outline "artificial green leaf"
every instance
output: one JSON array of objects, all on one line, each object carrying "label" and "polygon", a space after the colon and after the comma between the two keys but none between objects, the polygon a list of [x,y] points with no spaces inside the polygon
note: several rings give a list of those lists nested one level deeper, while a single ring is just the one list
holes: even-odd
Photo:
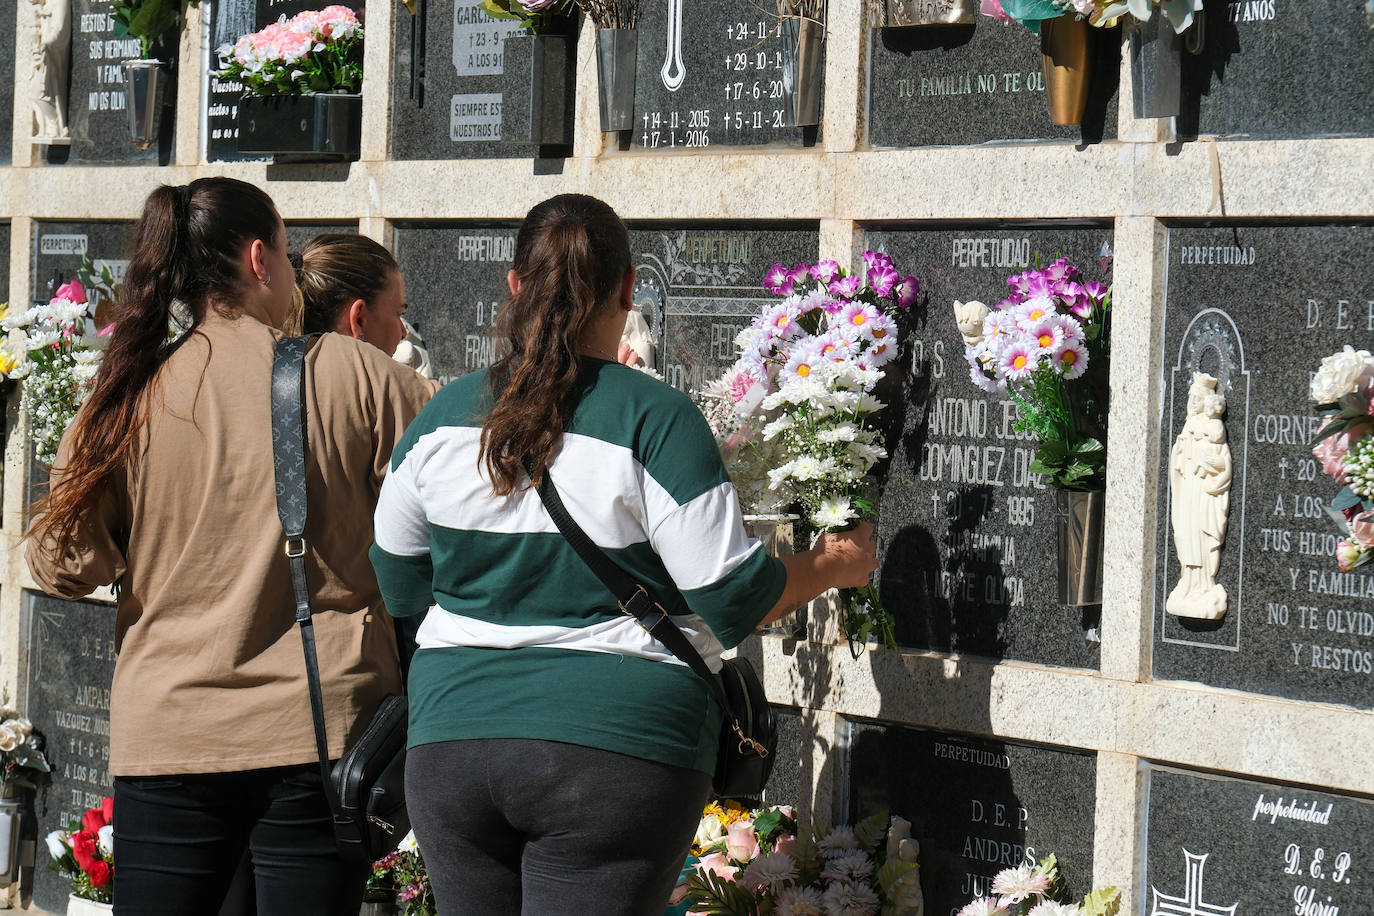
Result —
[{"label": "artificial green leaf", "polygon": [[754,819],[754,829],[756,837],[762,842],[771,841],[779,828],[783,817],[782,811],[770,810]]},{"label": "artificial green leaf", "polygon": [[1121,906],[1120,893],[1119,889],[1113,886],[1093,891],[1086,895],[1081,906],[1084,916],[1118,916]]},{"label": "artificial green leaf", "polygon": [[711,916],[757,916],[758,911],[754,897],[740,885],[726,880],[708,871],[697,870],[690,874],[687,879],[688,899],[692,902],[691,911]]},{"label": "artificial green leaf", "polygon": [[1337,495],[1333,500],[1331,504],[1331,508],[1337,511],[1342,511],[1357,506],[1361,505],[1362,501],[1359,495],[1354,492],[1349,486],[1345,486]]},{"label": "artificial green leaf", "polygon": [[867,817],[857,823],[854,828],[855,837],[861,850],[873,851],[885,837],[890,819],[888,810],[884,810]]}]

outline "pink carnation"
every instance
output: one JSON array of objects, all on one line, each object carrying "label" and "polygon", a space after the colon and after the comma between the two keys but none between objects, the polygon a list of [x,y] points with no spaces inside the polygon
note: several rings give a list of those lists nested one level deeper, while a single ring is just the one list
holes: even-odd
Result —
[{"label": "pink carnation", "polygon": [[[1341,485],[1347,484],[1348,480],[1344,466],[1344,460],[1351,446],[1360,438],[1355,431],[1348,431],[1338,435],[1328,436],[1317,443],[1312,450],[1314,457],[1321,463],[1323,472]],[[1323,430],[1330,421],[1326,419],[1321,426]]]},{"label": "pink carnation", "polygon": [[1357,516],[1349,521],[1353,541],[1363,550],[1369,550],[1374,549],[1374,511]]}]

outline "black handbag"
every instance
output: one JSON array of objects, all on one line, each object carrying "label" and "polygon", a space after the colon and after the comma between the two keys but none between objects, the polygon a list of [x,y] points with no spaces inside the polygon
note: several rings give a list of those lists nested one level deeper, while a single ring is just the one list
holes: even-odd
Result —
[{"label": "black handbag", "polygon": [[271,393],[276,498],[290,566],[295,601],[295,618],[301,634],[323,790],[330,805],[336,841],[342,854],[354,860],[374,861],[392,850],[411,828],[404,798],[404,775],[409,704],[404,696],[385,696],[361,737],[334,766],[330,765],[310,598],[306,579],[304,530],[306,518],[305,436],[303,390],[304,358],[310,337],[284,338],[278,342],[273,363]]},{"label": "black handbag", "polygon": [[704,680],[724,712],[712,788],[719,798],[759,799],[772,771],[777,741],[776,720],[759,677],[747,658],[724,659],[719,677],[712,674],[700,654],[661,606],[590,539],[571,517],[546,472],[536,490],[557,527],[585,563],[616,598],[621,611],[636,618],[640,625]]}]

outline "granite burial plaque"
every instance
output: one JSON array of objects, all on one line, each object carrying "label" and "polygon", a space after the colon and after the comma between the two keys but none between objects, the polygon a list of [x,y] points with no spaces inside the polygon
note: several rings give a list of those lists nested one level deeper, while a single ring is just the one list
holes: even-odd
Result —
[{"label": "granite burial plaque", "polygon": [[780,300],[762,289],[763,276],[773,264],[815,263],[819,246],[818,231],[812,226],[777,224],[764,229],[735,225],[678,227],[641,225],[631,226],[631,246],[638,273],[635,297],[654,337],[657,370],[670,385],[693,394],[734,363],[737,353],[734,338],[766,307]]},{"label": "granite burial plaque", "polygon": [[977,896],[988,895],[992,878],[1003,869],[1034,864],[1049,854],[1055,854],[1067,897],[1081,897],[1089,891],[1093,865],[1096,758],[1091,754],[872,723],[854,723],[848,760],[849,816],[851,824],[883,809],[912,822],[912,836],[920,842],[920,874],[926,914],[953,914]]},{"label": "granite burial plaque", "polygon": [[1374,800],[1297,788],[1148,766],[1146,860],[1142,889],[1149,908],[1139,911],[1146,916],[1248,916],[1262,914],[1295,914],[1299,916],[1351,916],[1374,913],[1374,881],[1370,868],[1374,845]]},{"label": "granite burial plaque", "polygon": [[[529,107],[528,86],[515,75],[506,73],[505,39],[523,33],[517,21],[490,18],[475,0],[419,0],[415,16],[398,0],[394,0],[393,52],[395,61],[392,90],[392,157],[396,159],[505,158],[571,153],[568,146],[543,147],[516,139],[521,129],[504,111],[505,93],[521,91],[526,115]],[[575,62],[576,44],[570,40],[567,46]],[[576,36],[576,26],[569,20],[567,35]]]},{"label": "granite burial plaque", "polygon": [[973,26],[944,26],[869,30],[868,144],[877,148],[975,144],[1000,141],[1044,139],[1095,142],[1116,137],[1120,51],[1120,29],[1089,30],[1096,49],[1088,103],[1082,127],[1052,125],[1046,103],[1039,38],[1026,27],[1003,25],[981,14]]},{"label": "granite burial plaque", "polygon": [[1205,0],[1205,44],[1202,56],[1183,55],[1183,108],[1177,122],[1178,136],[1191,139],[1200,135],[1255,139],[1363,136],[1374,135],[1374,40],[1365,3],[1342,0]]},{"label": "granite burial plaque", "polygon": [[785,805],[798,806],[802,797],[811,795],[811,750],[806,741],[805,723],[797,710],[774,706],[773,710],[777,724],[777,740],[773,768],[765,788],[762,803],[766,805]]},{"label": "granite burial plaque", "polygon": [[[213,74],[220,69],[218,49],[226,45],[233,46],[240,37],[258,30],[284,16],[288,18],[302,11],[320,9],[327,5],[319,0],[214,0],[210,5],[208,20],[210,73],[203,91],[206,116],[206,157],[208,161],[232,161],[256,158],[240,154],[237,145],[237,110],[243,87],[238,80],[222,80]],[[363,19],[362,3],[355,9]]]},{"label": "granite burial plaque", "polygon": [[300,253],[309,241],[321,234],[345,234],[356,235],[358,231],[358,226],[356,222],[341,223],[289,221],[285,223],[288,247],[291,252]]},{"label": "granite burial plaque", "polygon": [[[47,304],[60,286],[76,278],[84,257],[90,257],[97,276],[103,267],[108,267],[116,283],[121,281],[127,268],[133,240],[134,224],[129,222],[57,222],[41,221],[37,223],[33,267],[34,304]],[[88,298],[96,298],[98,293],[88,290]]]},{"label": "granite burial plaque", "polygon": [[[1374,337],[1374,288],[1367,261],[1374,244],[1374,225],[1276,226],[1170,228],[1163,373],[1165,388],[1161,428],[1153,664],[1155,678],[1185,680],[1302,700],[1374,708],[1374,572],[1339,573],[1334,552],[1341,533],[1324,510],[1341,487],[1321,472],[1310,445],[1321,421],[1308,398],[1310,379],[1323,358],[1349,344],[1366,349]],[[1210,499],[1207,504],[1226,511],[1228,521],[1214,581],[1225,590],[1225,616],[1218,622],[1193,621],[1165,613],[1166,598],[1179,582],[1178,535],[1172,528],[1171,454],[1186,418],[1193,371],[1214,375],[1226,403],[1222,423],[1230,458],[1229,506]]]},{"label": "granite burial plaque", "polygon": [[509,223],[398,223],[395,232],[395,253],[406,285],[407,303],[406,317],[424,339],[436,377],[445,382],[492,363],[496,355],[490,327],[497,309],[508,294],[506,276],[512,265],[517,227]]},{"label": "granite burial plaque", "polygon": [[662,0],[641,5],[638,38],[632,146],[644,149],[697,149],[715,146],[802,145],[806,128],[786,127],[790,88],[784,77],[784,53],[778,18],[770,6],[729,4],[716,0]]},{"label": "granite burial plaque", "polygon": [[[115,664],[115,609],[111,606],[88,601],[66,601],[26,590],[22,603],[24,643],[29,649],[25,683],[27,716],[46,737],[52,772],[51,786],[38,796],[39,837],[79,819],[87,808],[99,806],[101,798],[113,792],[109,769],[110,688]],[[41,866],[35,869],[35,902],[50,912],[64,912],[70,887],[58,873]],[[37,858],[43,863],[48,857],[40,840]]]},{"label": "granite burial plaque", "polygon": [[[140,151],[130,138],[125,76],[123,61],[143,58],[140,39],[128,36],[115,36],[111,0],[73,0],[71,73],[67,114],[71,137],[70,159],[74,161],[108,163],[157,163],[161,154],[157,144]],[[164,98],[172,101],[172,106],[164,110],[163,117],[169,123],[175,108],[175,79],[170,71],[164,71],[167,88]],[[170,139],[171,133],[164,129],[163,136]]]},{"label": "granite burial plaque", "polygon": [[886,431],[890,462],[879,493],[880,594],[896,619],[898,642],[913,647],[1079,667],[1096,667],[1099,654],[1084,636],[1095,614],[1057,603],[1057,513],[1054,490],[1029,468],[1037,447],[1034,437],[1013,430],[1016,410],[1009,398],[985,393],[972,382],[951,303],[978,299],[992,306],[1007,295],[1006,278],[1063,255],[1080,268],[1085,279],[1109,282],[1111,230],[1105,227],[1002,224],[926,230],[871,230],[865,246],[888,252],[900,272],[918,277],[922,293],[912,312],[896,370],[889,371],[891,388],[878,394],[888,405],[877,421]]},{"label": "granite burial plaque", "polygon": [[7,87],[0,90],[0,165],[11,164],[11,148],[13,133],[13,111],[16,70],[16,27],[17,5],[5,3],[0,5],[0,87]]}]

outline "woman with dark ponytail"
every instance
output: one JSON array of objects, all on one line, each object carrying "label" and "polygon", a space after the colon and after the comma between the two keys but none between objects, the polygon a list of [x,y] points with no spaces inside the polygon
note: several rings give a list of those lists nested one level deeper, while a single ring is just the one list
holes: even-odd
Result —
[{"label": "woman with dark ponytail", "polygon": [[424,615],[410,677],[411,727],[406,777],[409,809],[441,911],[445,916],[574,913],[634,916],[662,913],[695,831],[710,784],[722,714],[703,681],[625,614],[556,528],[531,484],[548,476],[576,523],[673,615],[710,666],[758,626],[830,587],[863,584],[876,564],[870,526],[822,538],[816,548],[778,562],[744,533],[738,502],[706,423],[688,396],[615,360],[635,281],[626,227],[607,205],[589,196],[559,195],[532,208],[518,234],[509,292],[496,320],[505,355],[488,371],[465,375],[436,395],[398,444],[377,508],[372,556],[388,609],[393,615]]},{"label": "woman with dark ponytail", "polygon": [[[273,351],[292,301],[294,278],[283,224],[270,198],[254,186],[228,178],[203,178],[181,187],[160,187],[149,196],[136,230],[134,252],[114,311],[114,329],[91,395],[66,435],[29,534],[28,563],[36,581],[49,593],[75,599],[111,582],[119,585],[115,625],[118,654],[111,694],[110,753],[118,856],[113,899],[119,915],[215,913],[246,849],[253,865],[258,913],[331,916],[357,911],[367,868],[339,857],[320,779],[290,576],[276,505],[269,392]],[[308,496],[307,561],[331,755],[337,757],[356,739],[382,697],[400,690],[396,645],[367,556],[373,509],[392,446],[431,393],[425,381],[371,347],[339,335],[324,335],[307,353],[305,395]]]}]

